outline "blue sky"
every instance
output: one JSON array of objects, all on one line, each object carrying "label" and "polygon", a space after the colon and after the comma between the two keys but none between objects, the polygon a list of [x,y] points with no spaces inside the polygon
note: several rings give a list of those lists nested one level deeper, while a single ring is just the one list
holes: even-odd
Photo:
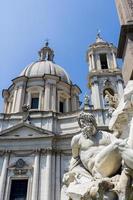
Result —
[{"label": "blue sky", "polygon": [[[114,0],[42,0],[25,0],[21,1],[15,0],[5,0],[1,1],[0,12],[0,66],[1,70],[0,81],[0,91],[2,94],[2,89],[8,88],[11,84],[11,80],[19,75],[25,66],[38,59],[38,52],[44,45],[46,39],[49,38],[50,46],[55,50],[55,62],[64,68],[69,74],[72,81],[80,87],[82,91],[81,100],[83,99],[83,95],[88,92],[87,85],[87,81],[88,67],[86,61],[86,52],[89,45],[95,41],[97,30],[100,29],[102,36],[105,40],[113,43],[117,46],[119,35],[120,27]],[[2,97],[0,97],[0,111],[2,111],[2,104],[3,102]]]}]

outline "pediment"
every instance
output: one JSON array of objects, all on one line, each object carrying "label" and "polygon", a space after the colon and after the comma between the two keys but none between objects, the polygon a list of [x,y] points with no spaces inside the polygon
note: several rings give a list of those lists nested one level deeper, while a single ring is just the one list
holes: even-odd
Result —
[{"label": "pediment", "polygon": [[20,124],[13,126],[7,129],[2,131],[1,133],[0,131],[0,138],[6,137],[7,138],[33,138],[38,137],[36,138],[41,137],[51,137],[53,136],[52,132],[43,129],[30,124],[24,123],[20,123]]}]

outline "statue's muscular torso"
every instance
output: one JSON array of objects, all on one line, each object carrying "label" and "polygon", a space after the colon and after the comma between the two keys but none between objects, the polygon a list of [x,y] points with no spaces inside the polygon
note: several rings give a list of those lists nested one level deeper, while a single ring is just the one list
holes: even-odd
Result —
[{"label": "statue's muscular torso", "polygon": [[99,153],[105,148],[105,146],[109,145],[111,142],[111,135],[107,133],[105,135],[104,132],[97,132],[96,135],[95,135],[90,138],[85,138],[82,134],[79,140],[79,145],[80,149],[79,152],[80,158],[82,162],[85,167],[86,168],[88,169],[89,167],[89,171],[91,171],[93,167],[95,162],[95,158],[98,154]]},{"label": "statue's muscular torso", "polygon": [[76,156],[74,157],[79,156],[81,161],[85,168],[91,172],[92,173],[96,161],[96,157],[108,147],[113,142],[117,141],[118,139],[109,133],[100,131],[93,136],[86,138],[83,134],[79,134],[79,135],[73,137],[72,143],[73,155]]}]

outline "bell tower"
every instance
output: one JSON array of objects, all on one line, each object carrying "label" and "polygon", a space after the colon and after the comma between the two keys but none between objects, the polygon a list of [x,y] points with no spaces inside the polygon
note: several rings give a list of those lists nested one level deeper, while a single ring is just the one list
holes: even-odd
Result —
[{"label": "bell tower", "polygon": [[[91,91],[90,99],[91,105],[91,107],[97,117],[98,120],[101,125],[105,125],[106,123],[107,113],[110,105],[114,107],[115,109],[115,105],[119,100],[123,92],[123,82],[121,70],[118,68],[116,56],[117,52],[117,48],[111,43],[109,43],[103,40],[99,33],[98,33],[96,38],[96,42],[89,46],[87,53],[87,59],[89,71],[88,80],[89,80],[88,84]],[[112,101],[112,104],[109,103]]]}]

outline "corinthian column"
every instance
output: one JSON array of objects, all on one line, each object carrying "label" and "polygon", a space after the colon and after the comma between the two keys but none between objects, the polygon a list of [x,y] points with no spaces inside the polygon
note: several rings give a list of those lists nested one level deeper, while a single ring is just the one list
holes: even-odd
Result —
[{"label": "corinthian column", "polygon": [[4,200],[4,195],[5,197],[4,193],[6,184],[7,172],[9,160],[9,155],[7,152],[5,155],[3,164],[2,169],[0,183],[0,200]]},{"label": "corinthian column", "polygon": [[32,200],[37,200],[38,198],[38,191],[39,177],[39,164],[40,152],[37,152],[35,156],[34,165],[33,181],[32,188]]}]

